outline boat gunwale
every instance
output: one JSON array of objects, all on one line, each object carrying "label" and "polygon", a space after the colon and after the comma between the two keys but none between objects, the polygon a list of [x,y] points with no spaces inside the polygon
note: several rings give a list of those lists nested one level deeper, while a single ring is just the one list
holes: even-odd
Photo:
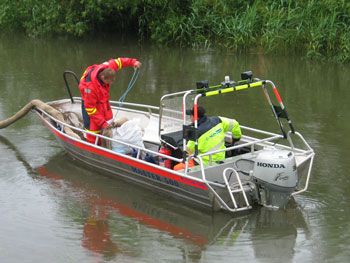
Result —
[{"label": "boat gunwale", "polygon": [[[37,113],[40,118],[45,122],[45,124],[49,126],[49,128],[58,133],[62,136],[68,139],[85,145],[96,149],[101,150],[118,157],[124,158],[141,163],[141,164],[149,166],[153,168],[161,170],[161,171],[176,175],[177,176],[184,177],[185,179],[194,180],[201,183],[205,184],[201,178],[199,178],[183,173],[153,164],[140,159],[129,156],[128,155],[120,154],[107,148],[92,144],[83,140],[72,137],[53,126],[50,122],[41,115]],[[49,115],[49,114],[43,111],[39,110],[42,114],[43,113],[48,117],[53,120],[59,122],[57,123],[62,123],[62,122]],[[146,150],[150,152],[155,153],[159,155],[163,155],[156,152],[150,151],[152,150],[142,148],[142,150]],[[75,127],[68,124],[63,124],[74,129],[79,129]],[[172,157],[173,159],[182,161],[182,159],[178,159]],[[100,136],[104,138],[111,139],[109,138],[104,136]],[[164,155],[164,157],[168,157],[170,156]],[[67,142],[71,145],[73,143]]]},{"label": "boat gunwale", "polygon": [[[202,161],[202,157],[223,151],[228,151],[249,146],[254,147],[254,145],[259,145],[262,147],[268,145],[290,150],[299,155],[300,154],[304,155],[300,165],[315,155],[311,148],[305,141],[301,134],[298,134],[310,149],[308,150],[304,150],[289,146],[271,142],[272,140],[281,139],[284,137],[281,135],[253,128],[242,126],[243,128],[251,131],[268,135],[274,135],[274,136],[261,139],[243,135],[242,137],[247,140],[251,140],[251,142],[241,144],[224,149],[202,154],[196,157],[201,164]],[[59,132],[62,135],[72,140],[81,142],[94,148],[102,150],[115,155],[121,157],[136,161],[157,169],[160,169],[168,173],[173,174],[208,185],[208,184],[222,188],[223,185],[215,182],[209,181],[202,174],[202,179],[188,174],[188,170],[187,168],[181,171],[177,171],[162,167],[158,165],[147,162],[143,160],[125,155],[119,154],[109,149],[74,138],[68,135],[55,127],[46,119],[42,115],[38,114],[46,123],[50,125],[52,129]],[[96,136],[103,139],[120,143],[132,147],[136,148],[140,151],[144,151],[156,156],[160,156],[164,158],[167,158],[176,162],[181,162],[184,160],[156,152],[146,148],[143,148],[120,141],[99,134]],[[58,120],[46,112],[37,109],[37,112],[40,112],[48,118],[61,125],[66,126],[74,130],[85,133],[91,133],[64,122]],[[149,105],[130,103],[123,103],[126,105],[138,107],[158,109],[157,107],[153,107]],[[52,101],[47,103],[54,105],[54,104],[65,103],[71,104],[68,98],[55,101]],[[147,112],[128,108],[122,108],[124,110],[147,115]],[[192,155],[187,160],[194,158]],[[201,170],[206,168],[201,166]],[[119,102],[111,102],[115,104]],[[96,135],[92,133],[90,134]]]},{"label": "boat gunwale", "polygon": [[[299,152],[303,154],[314,153],[313,149],[309,145],[305,144],[309,149],[306,150],[304,149],[293,147],[286,145],[270,142],[265,139],[284,139],[283,135],[271,132],[265,131],[260,129],[248,127],[249,126],[239,125],[244,130],[250,131],[266,135],[270,135],[273,137],[261,139],[242,134],[242,138],[249,140],[255,140],[254,144],[258,144],[263,142],[264,144],[273,145],[279,148],[283,148],[291,150],[294,152]],[[121,105],[125,105],[139,107],[143,107],[149,109],[159,110],[159,107],[154,106],[150,105],[133,103],[125,102],[111,101],[111,103],[116,104],[120,103]],[[52,119],[56,121],[73,129],[83,132],[90,133],[89,132],[59,121],[51,116]],[[125,110],[137,113],[141,113],[147,115],[147,112],[139,110],[128,108],[123,108]],[[102,135],[91,133],[92,135],[96,135],[101,138],[122,143],[124,143],[120,141],[114,140],[113,138],[105,137]],[[57,103],[62,102],[60,103],[66,102],[71,103],[69,99],[60,99],[62,100],[52,101],[48,103]],[[197,156],[204,156],[226,150],[219,149],[221,150],[213,151]],[[233,147],[227,147],[228,150],[237,149],[245,146],[240,146],[243,144],[240,144]],[[112,108],[117,110],[121,109],[121,106],[112,106]],[[74,97],[74,99],[81,101],[81,97]],[[175,158],[174,161],[181,161],[182,159]],[[160,114],[152,113],[158,116]],[[159,152],[152,152],[157,154]],[[131,146],[126,143],[125,145]],[[230,132],[226,133],[230,135]],[[302,137],[302,135],[298,135]]]},{"label": "boat gunwale", "polygon": [[[222,149],[201,154],[196,157],[201,160],[203,156],[209,156],[216,153],[224,151],[229,151],[249,146],[253,147],[254,145],[267,146],[273,146],[278,148],[282,148],[290,150],[299,155],[300,154],[304,155],[304,159],[302,163],[306,161],[314,155],[314,151],[310,146],[306,144],[310,149],[306,150],[272,142],[274,140],[279,139],[283,139],[283,136],[278,134],[244,126],[240,126],[244,129],[258,133],[266,135],[272,135],[272,137],[262,138],[264,139],[259,139],[245,135],[241,137],[247,140],[251,140],[251,142],[240,144]],[[140,151],[144,151],[154,155],[169,159],[176,162],[182,162],[183,159],[177,158],[157,152],[151,150],[146,148],[142,148],[138,146],[129,144],[122,141],[116,140],[112,138],[97,134],[92,133],[56,119],[52,116],[45,112],[40,110],[43,113],[49,118],[58,123],[62,125],[83,133],[88,133],[96,136],[100,138],[114,142],[120,143],[127,146],[136,148]],[[126,102],[125,105],[147,108],[160,109],[150,105],[131,103]],[[71,104],[70,99],[60,99],[62,100],[52,101],[48,104],[53,104],[66,103]],[[147,112],[128,108],[122,108],[125,110],[137,113],[147,114]],[[187,175],[187,169],[185,169],[184,173],[179,173],[182,175]],[[303,140],[305,142],[301,134],[297,133]],[[189,159],[193,159],[194,157],[190,155]],[[112,101],[112,103],[119,103],[115,101]],[[79,99],[79,97],[74,97],[75,99]],[[149,141],[145,141],[148,142],[153,143],[155,142]],[[102,147],[98,147],[102,149],[107,149]],[[97,144],[90,144],[95,146]],[[117,107],[112,107],[115,109]],[[114,153],[116,152],[110,151]]]}]

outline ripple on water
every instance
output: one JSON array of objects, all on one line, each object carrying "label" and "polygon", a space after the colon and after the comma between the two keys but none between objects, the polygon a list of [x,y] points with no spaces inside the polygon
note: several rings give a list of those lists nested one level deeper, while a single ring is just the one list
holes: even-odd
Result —
[{"label": "ripple on water", "polygon": [[[74,255],[74,259],[86,257],[83,252],[79,250],[81,239],[81,231],[77,230],[77,226],[73,220],[67,223],[67,216],[61,218],[57,211],[61,211],[56,199],[48,194],[48,186],[45,182],[41,182],[30,177],[23,173],[14,175],[15,169],[11,171],[13,175],[10,180],[0,180],[0,187],[2,190],[0,194],[1,205],[0,210],[1,217],[0,232],[3,237],[1,243],[1,247],[7,251],[8,258],[25,259],[28,255],[33,262],[41,258],[45,258],[51,262],[62,262],[66,260],[68,255]],[[65,251],[64,255],[56,248],[59,247],[61,251]],[[20,254],[20,258],[15,256]]]},{"label": "ripple on water", "polygon": [[302,210],[309,211],[318,211],[325,208],[327,206],[327,202],[325,200],[321,200],[314,197],[303,195],[299,195],[294,197],[298,205]]}]

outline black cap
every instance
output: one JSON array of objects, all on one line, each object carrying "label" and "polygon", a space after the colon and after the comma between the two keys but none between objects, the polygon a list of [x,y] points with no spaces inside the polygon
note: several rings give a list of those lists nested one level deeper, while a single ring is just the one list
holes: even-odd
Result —
[{"label": "black cap", "polygon": [[[201,106],[197,106],[198,119],[199,118],[200,118],[204,116],[205,114],[205,109]],[[186,111],[186,115],[194,115],[194,108],[191,109],[187,110]]]}]

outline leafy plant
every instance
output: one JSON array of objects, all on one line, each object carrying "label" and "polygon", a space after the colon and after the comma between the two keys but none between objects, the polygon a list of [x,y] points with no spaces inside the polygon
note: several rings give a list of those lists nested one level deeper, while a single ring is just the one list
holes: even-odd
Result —
[{"label": "leafy plant", "polygon": [[26,0],[18,1],[2,0],[0,4],[0,27],[2,31],[22,31],[33,37],[62,34],[74,35],[78,37],[103,31],[123,33],[136,32],[141,40],[149,40],[160,45],[174,45],[199,49],[213,47],[219,47],[236,51],[245,51],[253,49],[258,49],[267,52],[295,52],[303,54],[311,58],[327,58],[342,62],[350,62],[350,2],[343,0],[208,0],[69,0],[53,0],[49,1],[35,0]]}]

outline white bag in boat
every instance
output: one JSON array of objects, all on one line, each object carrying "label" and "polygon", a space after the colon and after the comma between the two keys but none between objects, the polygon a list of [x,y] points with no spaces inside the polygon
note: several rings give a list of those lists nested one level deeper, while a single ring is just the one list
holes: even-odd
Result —
[{"label": "white bag in boat", "polygon": [[[134,145],[143,148],[145,148],[142,138],[143,134],[143,132],[139,124],[140,120],[138,119],[134,119],[124,122],[120,127],[116,128],[113,129],[113,139],[126,143]],[[132,147],[130,147],[124,144],[115,142],[113,140],[112,145],[112,150],[121,153],[128,154],[132,153]]]}]

